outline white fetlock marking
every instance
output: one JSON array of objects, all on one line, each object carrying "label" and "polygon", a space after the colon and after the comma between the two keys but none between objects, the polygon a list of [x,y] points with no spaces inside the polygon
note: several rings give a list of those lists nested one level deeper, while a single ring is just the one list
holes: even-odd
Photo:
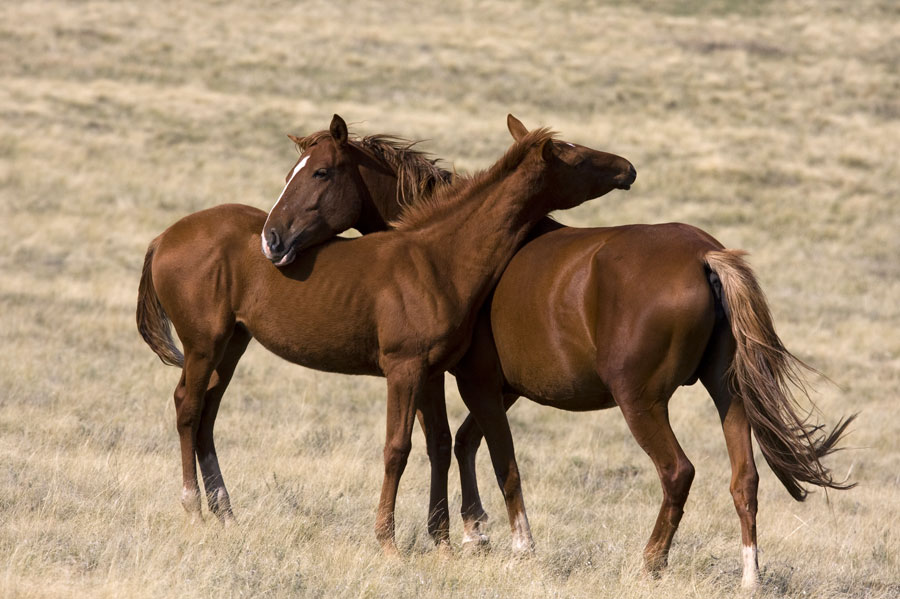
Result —
[{"label": "white fetlock marking", "polygon": [[534,551],[534,543],[531,535],[530,528],[527,518],[524,512],[518,515],[515,522],[513,533],[513,552],[517,554],[529,553]]},{"label": "white fetlock marking", "polygon": [[465,531],[463,536],[462,545],[465,546],[470,545],[474,547],[477,547],[489,544],[489,537],[485,534],[477,530],[470,531]]},{"label": "white fetlock marking", "polygon": [[755,588],[758,582],[758,568],[757,549],[756,545],[742,547],[743,568],[742,587],[746,589],[750,589]]},{"label": "white fetlock marking", "polygon": [[181,501],[182,505],[188,514],[192,522],[198,522],[202,521],[201,513],[200,496],[199,491],[186,488],[188,487],[183,487],[181,495]]}]

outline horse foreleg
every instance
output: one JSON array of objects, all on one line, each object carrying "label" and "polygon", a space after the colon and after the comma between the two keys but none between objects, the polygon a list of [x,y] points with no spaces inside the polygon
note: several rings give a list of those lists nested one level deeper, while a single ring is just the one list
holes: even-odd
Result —
[{"label": "horse foreleg", "polygon": [[409,365],[395,367],[386,373],[388,389],[385,444],[384,449],[384,478],[379,502],[375,529],[376,537],[387,554],[396,554],[394,515],[397,491],[400,479],[405,468],[411,448],[411,435],[417,406],[422,403],[424,393],[425,383],[422,369]]},{"label": "horse foreleg", "polygon": [[[523,553],[533,551],[534,545],[525,508],[521,487],[521,481],[515,457],[513,442],[502,397],[499,393],[484,390],[477,380],[458,373],[457,378],[458,386],[463,399],[486,439],[495,473],[505,501],[512,532],[512,544],[514,553]],[[463,542],[482,544],[488,543],[487,536],[481,532],[476,511],[474,520],[470,517],[466,525],[466,537]],[[480,506],[480,498],[464,500],[464,506],[476,504]],[[474,489],[477,498],[477,485]]]},{"label": "horse foreleg", "polygon": [[[460,472],[462,503],[461,512],[464,528],[463,547],[479,548],[489,544],[489,538],[486,532],[485,527],[489,518],[483,507],[477,482],[476,461],[477,452],[483,437],[482,433],[473,415],[469,414],[456,433],[454,449]],[[504,394],[504,409],[507,410],[517,400],[518,396],[514,394]]]},{"label": "horse foreleg", "polygon": [[444,391],[444,378],[442,374],[429,380],[426,385],[422,402],[419,407],[420,424],[425,435],[427,451],[431,466],[431,481],[428,522],[428,531],[437,545],[449,546],[448,474],[451,460],[451,437],[447,415]]},{"label": "horse foreleg", "polygon": [[672,540],[681,520],[684,507],[694,475],[694,468],[679,445],[670,426],[666,404],[659,396],[650,398],[643,394],[633,399],[626,393],[616,397],[628,425],[635,439],[653,461],[662,486],[663,498],[655,525],[644,551],[644,562],[647,572],[656,573],[667,565],[667,559]]},{"label": "horse foreleg", "polygon": [[248,332],[242,327],[238,326],[229,340],[222,357],[211,378],[204,398],[197,438],[197,455],[210,512],[216,515],[227,526],[235,521],[229,497],[220,468],[215,447],[213,430],[219,406],[236,367],[251,338]]}]

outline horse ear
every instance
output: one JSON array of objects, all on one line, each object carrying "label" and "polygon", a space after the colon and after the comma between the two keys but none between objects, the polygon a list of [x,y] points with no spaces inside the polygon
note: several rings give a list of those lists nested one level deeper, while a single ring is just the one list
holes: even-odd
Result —
[{"label": "horse ear", "polygon": [[525,127],[523,123],[511,114],[508,114],[507,119],[507,123],[508,129],[512,136],[516,141],[520,141],[528,132],[527,128]]},{"label": "horse ear", "polygon": [[334,114],[330,127],[330,133],[334,140],[340,145],[346,144],[348,139],[348,130],[345,122],[339,115]]},{"label": "horse ear", "polygon": [[549,162],[553,156],[553,141],[550,139],[545,139],[541,144],[540,151],[542,160],[545,162]]},{"label": "horse ear", "polygon": [[304,141],[304,138],[302,138],[295,136],[291,134],[287,134],[287,137],[298,146],[302,146]]}]

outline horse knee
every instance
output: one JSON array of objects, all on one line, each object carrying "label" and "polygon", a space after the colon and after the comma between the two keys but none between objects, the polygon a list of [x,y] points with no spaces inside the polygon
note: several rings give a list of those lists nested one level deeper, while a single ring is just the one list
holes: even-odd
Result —
[{"label": "horse knee", "polygon": [[402,471],[405,467],[407,463],[408,457],[411,451],[411,442],[389,442],[384,446],[384,455],[385,469],[391,471]]},{"label": "horse knee", "polygon": [[665,469],[661,475],[664,490],[665,500],[672,505],[682,508],[686,502],[695,474],[695,468],[689,460],[685,459],[677,462],[670,468]]}]

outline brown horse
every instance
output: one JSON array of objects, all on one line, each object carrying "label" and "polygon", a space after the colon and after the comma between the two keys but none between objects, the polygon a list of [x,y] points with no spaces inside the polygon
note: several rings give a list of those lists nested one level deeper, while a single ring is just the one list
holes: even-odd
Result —
[{"label": "brown horse", "polygon": [[[231,510],[214,449],[212,427],[224,388],[251,336],[284,359],[319,370],[385,376],[388,388],[384,478],[376,522],[376,535],[386,551],[394,551],[394,506],[398,484],[409,454],[414,413],[421,409],[427,434],[446,425],[441,382],[444,372],[458,361],[468,346],[478,310],[529,229],[548,212],[574,206],[617,188],[627,188],[635,177],[633,166],[621,157],[557,141],[544,129],[523,135],[495,165],[481,174],[442,189],[432,200],[407,207],[396,229],[351,240],[339,239],[301,252],[284,242],[288,234],[262,235],[262,246],[271,262],[259,252],[265,214],[249,207],[228,205],[199,212],[178,221],[149,245],[139,291],[137,321],[143,337],[164,361],[181,362],[167,332],[170,319],[184,347],[183,372],[175,393],[177,427],[181,444],[183,475],[182,504],[193,517],[200,514],[200,499],[195,460],[199,460],[212,511],[229,518]],[[362,202],[368,192],[359,171],[360,150],[349,143],[344,123],[336,116],[329,135],[307,149],[292,171],[276,206],[300,196],[332,217],[331,205]],[[525,518],[521,494],[507,498],[511,521]],[[496,444],[512,445],[502,427],[485,435],[493,455]],[[445,518],[431,530],[438,541],[448,539],[447,522]],[[301,247],[314,242],[303,232],[289,238]],[[336,220],[327,219],[317,232],[333,232]],[[519,479],[511,455],[512,478]]]},{"label": "brown horse", "polygon": [[[701,380],[712,396],[721,418],[732,467],[731,493],[741,522],[745,586],[754,586],[758,575],[756,540],[757,474],[749,432],[753,430],[766,460],[795,500],[805,499],[804,483],[833,488],[848,487],[834,481],[820,459],[832,451],[852,417],[842,422],[829,435],[810,423],[789,392],[792,382],[805,392],[798,370],[802,364],[786,350],[775,333],[763,294],[740,252],[729,251],[703,231],[684,224],[646,225],[583,229],[566,228],[545,218],[531,235],[533,239],[512,259],[494,294],[480,316],[469,351],[453,371],[467,405],[478,406],[480,415],[503,394],[507,408],[519,395],[566,410],[593,410],[619,406],[639,444],[655,463],[663,489],[663,505],[645,552],[645,564],[651,572],[663,568],[693,477],[693,468],[681,449],[668,423],[667,402],[677,387]],[[471,415],[457,433],[456,452],[461,468],[466,543],[487,543],[481,526],[485,519],[475,479],[474,460],[481,434]],[[385,222],[395,218],[401,207],[383,199],[378,204]],[[304,210],[305,202],[300,197],[279,218]],[[484,425],[486,429],[504,425],[495,412]],[[527,132],[520,122],[509,122],[518,137]],[[277,234],[272,216],[266,232]],[[518,531],[518,539],[529,539],[527,531]]]}]

